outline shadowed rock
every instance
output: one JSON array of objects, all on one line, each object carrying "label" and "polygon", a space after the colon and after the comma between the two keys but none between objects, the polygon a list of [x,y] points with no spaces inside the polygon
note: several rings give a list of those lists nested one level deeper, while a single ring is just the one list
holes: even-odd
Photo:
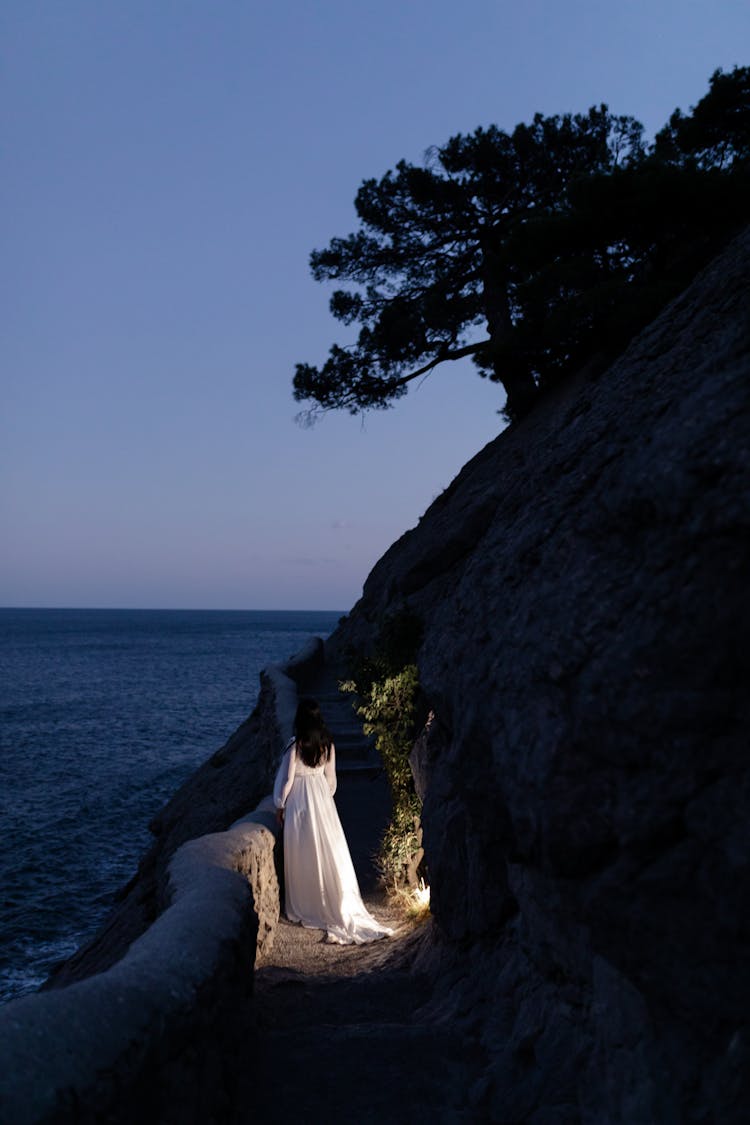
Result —
[{"label": "shadowed rock", "polygon": [[375,567],[355,608],[328,644],[331,649],[371,646],[383,617],[406,606],[424,620],[424,640],[418,659],[421,683],[436,719],[415,750],[420,787],[425,791],[424,834],[437,927],[457,961],[445,978],[445,1008],[471,1010],[490,1056],[481,1108],[497,1121],[732,1122],[748,1119],[750,965],[746,956],[750,910],[750,781],[748,771],[748,684],[750,670],[750,235],[746,231],[601,377],[570,384],[485,448]]}]

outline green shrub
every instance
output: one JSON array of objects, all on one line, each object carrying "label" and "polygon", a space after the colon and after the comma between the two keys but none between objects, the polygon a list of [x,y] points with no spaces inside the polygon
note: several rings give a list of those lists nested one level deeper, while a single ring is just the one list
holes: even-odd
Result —
[{"label": "green shrub", "polygon": [[380,845],[379,862],[384,881],[392,887],[416,883],[416,872],[422,854],[420,821],[421,803],[416,794],[408,758],[416,734],[419,687],[418,670],[414,660],[422,635],[421,622],[411,614],[402,612],[387,619],[381,630],[374,653],[368,657],[351,656],[352,678],[340,686],[358,697],[357,713],[362,717],[364,733],[373,735],[387,775],[392,797],[392,818]]}]

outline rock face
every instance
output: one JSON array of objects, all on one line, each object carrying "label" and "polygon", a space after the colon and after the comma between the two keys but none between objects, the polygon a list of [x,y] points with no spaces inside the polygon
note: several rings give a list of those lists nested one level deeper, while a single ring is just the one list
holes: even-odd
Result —
[{"label": "rock face", "polygon": [[436,717],[417,748],[420,783],[425,789],[424,832],[435,922],[446,956],[444,1000],[480,1029],[487,1055],[486,1085],[473,1093],[479,1110],[502,1122],[738,1122],[750,1119],[750,958],[750,790],[747,686],[750,674],[750,232],[743,234],[603,375],[571,384],[485,448],[373,570],[359,602],[329,645],[367,647],[385,615],[406,607],[424,620],[424,639],[418,660],[422,689]]}]

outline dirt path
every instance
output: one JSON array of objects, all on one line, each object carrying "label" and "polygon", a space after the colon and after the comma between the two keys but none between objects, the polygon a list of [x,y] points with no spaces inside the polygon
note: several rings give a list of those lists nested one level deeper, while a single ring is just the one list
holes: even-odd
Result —
[{"label": "dirt path", "polygon": [[449,1024],[436,1024],[419,1015],[431,992],[429,977],[412,969],[413,955],[422,935],[403,921],[379,889],[372,859],[390,811],[387,784],[370,745],[365,740],[347,698],[338,696],[335,670],[329,670],[307,689],[319,699],[336,744],[339,781],[336,800],[365,901],[374,916],[397,930],[394,937],[363,946],[338,946],[325,943],[323,933],[280,921],[272,953],[255,974],[255,993],[247,1007],[246,1052],[239,1081],[235,1125],[263,1122],[337,1123],[468,1122],[478,1119],[465,1108],[468,1088],[475,1079],[476,1054]]}]

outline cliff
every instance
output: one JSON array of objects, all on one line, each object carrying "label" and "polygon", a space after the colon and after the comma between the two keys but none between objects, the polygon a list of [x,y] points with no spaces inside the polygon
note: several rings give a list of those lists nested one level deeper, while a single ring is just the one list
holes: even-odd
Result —
[{"label": "cliff", "polygon": [[435,715],[412,756],[424,800],[423,825],[441,978],[434,1012],[459,1013],[480,1036],[487,1055],[486,1081],[473,1098],[493,1120],[512,1122],[740,1122],[750,1115],[750,968],[746,954],[750,919],[750,779],[747,754],[750,602],[750,232],[744,232],[606,373],[570,384],[485,448],[375,567],[356,606],[328,644],[335,650],[370,647],[384,618],[405,608],[421,617],[425,632],[417,663],[425,702]]},{"label": "cliff", "polygon": [[[445,1028],[465,1027],[464,1045],[480,1043],[482,1079],[465,1093],[476,1119],[539,1125],[743,1122],[750,1119],[750,974],[746,954],[750,914],[750,837],[747,712],[750,539],[750,232],[744,234],[602,375],[583,374],[482,450],[372,571],[359,602],[325,647],[332,663],[350,648],[371,649],[387,616],[408,609],[425,629],[417,660],[424,705],[433,715],[414,746],[434,919],[423,935],[421,967],[434,972],[433,1016]],[[164,1059],[205,1058],[215,1076],[190,1075],[224,1098],[238,1066],[215,1027],[232,1028],[248,972],[251,930],[263,937],[272,847],[266,840],[266,877],[248,843],[262,828],[232,823],[267,791],[281,739],[280,687],[266,676],[256,712],[177,794],[152,825],[157,839],[100,935],[57,973],[49,993],[7,1006],[7,1034],[21,1061],[7,1079],[16,1097],[37,1084],[39,1064],[37,1007],[48,1023],[48,1041],[62,1057],[58,1088],[88,1098],[102,1068],[92,1047],[84,1082],[68,1074],[71,1057],[58,1020],[78,1011],[78,1031],[93,1006],[118,1026],[107,1073],[106,1100],[144,1068],[128,1046],[142,1038],[142,1055],[157,1073]],[[118,1018],[111,993],[138,997],[158,961],[161,990],[139,1025]],[[197,857],[229,891],[221,909],[201,870],[174,898],[174,876]],[[253,917],[246,889],[225,871],[253,870]],[[166,949],[180,988],[161,972]],[[183,1082],[179,1113],[193,1096]],[[177,931],[185,956],[171,957]]]}]

